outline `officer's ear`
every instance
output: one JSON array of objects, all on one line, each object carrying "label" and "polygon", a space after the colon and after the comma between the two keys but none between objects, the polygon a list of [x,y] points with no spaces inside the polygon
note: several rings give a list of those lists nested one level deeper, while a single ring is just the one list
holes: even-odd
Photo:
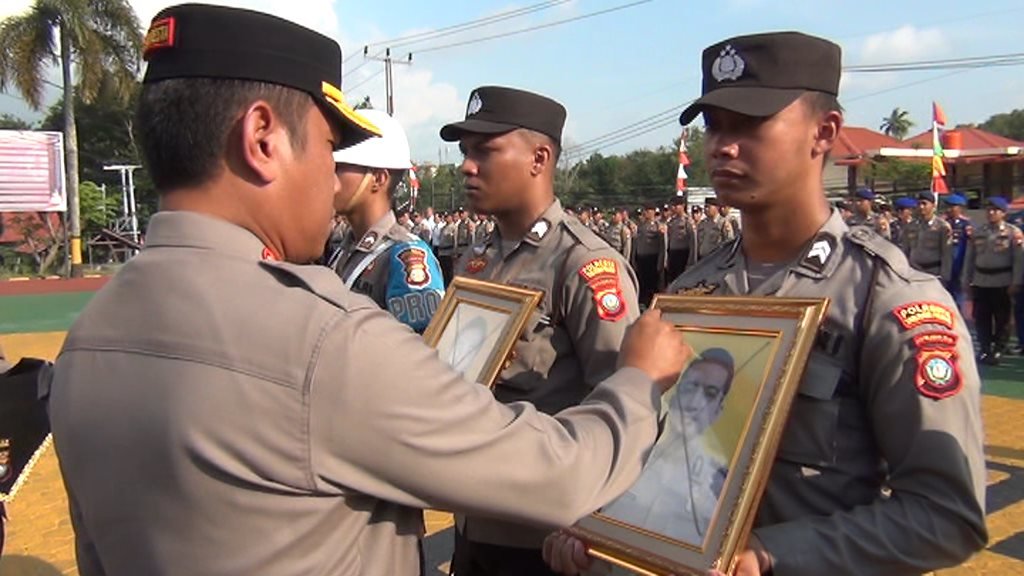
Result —
[{"label": "officer's ear", "polygon": [[241,169],[248,171],[263,183],[274,182],[282,171],[283,150],[291,144],[288,131],[282,120],[269,103],[263,100],[257,100],[249,105],[244,112],[233,136],[239,144],[237,158],[245,166]]},{"label": "officer's ear", "polygon": [[837,139],[843,124],[843,114],[839,111],[833,110],[821,113],[818,117],[813,147],[812,148],[814,157],[825,156],[831,151]]},{"label": "officer's ear", "polygon": [[389,184],[388,180],[390,176],[387,170],[379,169],[373,169],[371,173],[373,177],[373,192],[387,190]]}]

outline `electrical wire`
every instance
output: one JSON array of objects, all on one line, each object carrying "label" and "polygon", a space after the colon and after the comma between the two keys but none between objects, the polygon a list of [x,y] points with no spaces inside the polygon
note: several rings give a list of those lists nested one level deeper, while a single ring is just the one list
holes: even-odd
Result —
[{"label": "electrical wire", "polygon": [[619,5],[569,18],[558,20],[543,24],[478,38],[437,46],[430,47],[416,50],[416,54],[421,54],[431,52],[507,37],[539,30],[594,17],[605,14],[630,8],[654,1],[652,0],[635,0],[637,1]]}]

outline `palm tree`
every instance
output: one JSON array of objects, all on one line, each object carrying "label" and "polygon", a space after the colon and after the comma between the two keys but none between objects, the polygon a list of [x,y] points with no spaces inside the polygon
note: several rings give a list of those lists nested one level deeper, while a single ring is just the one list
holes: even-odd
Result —
[{"label": "palm tree", "polygon": [[[0,92],[12,84],[33,108],[38,109],[42,106],[43,89],[48,68],[59,63],[62,73],[65,154],[71,245],[72,277],[82,274],[80,209],[78,194],[79,177],[77,135],[75,124],[74,98],[75,92],[85,102],[91,101],[103,81],[113,82],[120,97],[127,100],[139,69],[142,34],[138,19],[128,0],[37,0],[25,13],[8,17],[0,23]],[[73,79],[73,71],[78,79],[77,86]]]},{"label": "palm tree", "polygon": [[887,135],[891,136],[899,140],[903,140],[908,135],[910,128],[914,126],[914,122],[910,120],[908,112],[897,107],[893,109],[889,116],[884,118],[880,126],[880,130]]}]

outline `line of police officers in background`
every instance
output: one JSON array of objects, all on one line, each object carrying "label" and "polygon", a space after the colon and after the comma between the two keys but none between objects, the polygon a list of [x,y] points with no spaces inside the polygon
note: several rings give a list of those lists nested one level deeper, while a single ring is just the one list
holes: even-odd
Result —
[{"label": "line of police officers in background", "polygon": [[[738,235],[741,222],[737,213],[713,198],[706,199],[703,205],[688,206],[685,196],[677,196],[662,207],[650,202],[632,212],[627,207],[614,207],[609,210],[594,206],[579,205],[565,209],[627,259],[636,271],[640,285],[640,301],[647,306],[654,294],[692,265]],[[432,246],[437,256],[447,284],[451,280],[453,265],[473,246],[493,232],[495,224],[493,217],[473,213],[461,207],[451,212],[435,212],[431,206],[422,211],[396,210],[398,222]],[[334,237],[344,236],[347,225],[343,218],[337,218]]]},{"label": "line of police officers in background", "polygon": [[898,198],[889,207],[870,189],[860,188],[845,202],[838,203],[849,225],[867,225],[900,247],[907,256],[912,266],[924,272],[938,276],[963,312],[965,297],[971,297],[980,362],[993,365],[998,364],[1001,356],[1008,351],[1011,310],[1017,330],[1018,354],[1024,355],[1024,296],[1020,291],[1024,278],[1024,236],[1021,229],[1022,212],[1015,213],[1016,224],[1008,221],[1009,203],[1003,197],[990,197],[985,202],[985,222],[974,223],[965,213],[966,197],[956,193],[937,196],[945,211],[939,211],[934,193],[925,191],[911,197]]},{"label": "line of police officers in background", "polygon": [[[997,365],[1002,355],[1011,351],[1009,346],[1011,319],[1017,333],[1017,347],[1013,352],[1024,355],[1024,294],[1019,293],[1024,281],[1024,212],[1016,212],[1011,222],[1008,202],[999,196],[987,199],[985,221],[975,224],[965,213],[967,201],[960,193],[940,195],[938,206],[931,191],[893,200],[891,205],[869,188],[859,188],[845,201],[836,202],[848,225],[869,226],[902,249],[914,268],[939,277],[963,312],[966,297],[972,299],[980,362]],[[624,207],[603,208],[583,205],[565,208],[628,260],[638,276],[641,303],[648,306],[653,295],[665,287],[666,282],[738,235],[741,229],[739,214],[710,197],[702,205],[688,205],[685,196],[677,196],[661,207],[649,202],[634,211]],[[399,222],[434,248],[447,284],[451,280],[453,264],[472,246],[493,232],[495,223],[491,217],[474,214],[461,207],[449,213],[436,213],[429,207],[422,212],[398,211]],[[344,221],[340,221],[337,230],[344,230]]]}]

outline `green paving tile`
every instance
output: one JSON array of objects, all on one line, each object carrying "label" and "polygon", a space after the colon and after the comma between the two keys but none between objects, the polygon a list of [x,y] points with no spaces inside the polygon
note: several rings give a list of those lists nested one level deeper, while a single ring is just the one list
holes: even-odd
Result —
[{"label": "green paving tile", "polygon": [[999,366],[979,366],[983,384],[983,393],[1003,397],[1018,399],[1024,399],[1024,357],[1018,356],[1004,356]]},{"label": "green paving tile", "polygon": [[66,331],[77,317],[79,313],[95,293],[89,292],[68,292],[49,294],[9,296],[0,297],[0,334]]}]

